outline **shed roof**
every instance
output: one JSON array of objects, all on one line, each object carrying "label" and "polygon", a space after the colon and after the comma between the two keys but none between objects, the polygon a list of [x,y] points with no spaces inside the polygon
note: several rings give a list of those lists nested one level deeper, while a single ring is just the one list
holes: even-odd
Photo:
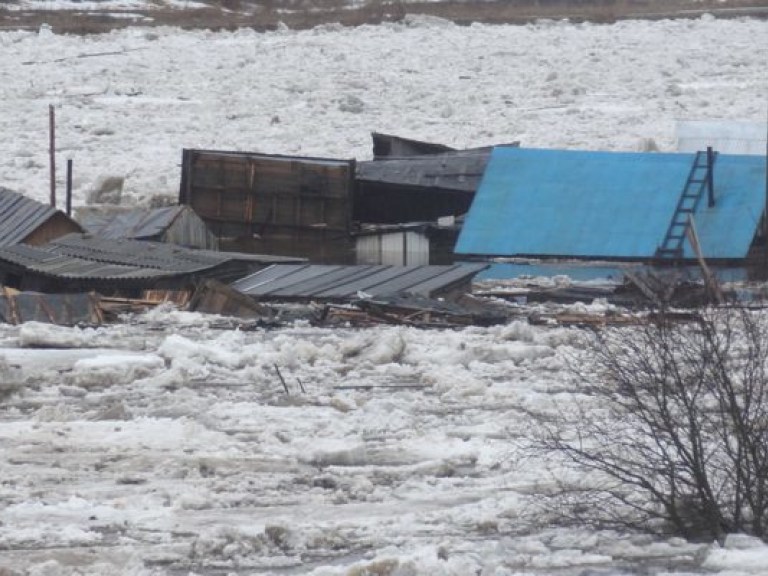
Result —
[{"label": "shed roof", "polygon": [[233,261],[267,265],[279,262],[296,262],[302,260],[286,257],[188,249],[178,246],[161,243],[126,239],[114,240],[98,238],[85,234],[70,234],[39,247],[18,245],[0,248],[0,266],[3,261],[43,275],[70,279],[90,279],[107,280],[165,278],[194,274],[213,270],[219,266]]},{"label": "shed roof", "polygon": [[129,210],[109,211],[87,211],[79,218],[81,223],[88,232],[101,237],[114,239],[123,238],[148,239],[160,236],[169,228],[183,211],[192,209],[187,206],[177,205],[152,209],[142,208],[134,208]]},{"label": "shed roof", "polygon": [[129,280],[163,278],[175,276],[178,272],[132,265],[124,265],[85,259],[57,253],[51,249],[50,245],[43,247],[33,247],[21,244],[0,248],[0,264],[12,264],[28,271],[47,276],[65,279],[96,280]]},{"label": "shed roof", "polygon": [[429,154],[437,154],[454,150],[454,148],[445,145],[417,140],[394,135],[372,132],[373,148],[373,155],[375,159],[397,156],[409,156]]},{"label": "shed roof", "polygon": [[341,266],[323,265],[273,265],[233,283],[233,288],[248,295],[262,298],[285,299],[316,299],[339,300],[351,299],[362,293],[375,297],[387,296],[405,293],[432,296],[450,288],[459,283],[468,281],[476,274],[486,268],[487,264],[463,264],[447,266],[396,266],[374,265]]},{"label": "shed roof", "polygon": [[356,169],[356,177],[358,181],[376,182],[414,187],[455,190],[473,193],[477,188],[491,153],[492,147],[460,151],[358,162]]},{"label": "shed roof", "polygon": [[55,208],[32,199],[6,188],[0,187],[0,246],[8,246],[22,241],[40,226],[58,212]]},{"label": "shed roof", "polygon": [[[456,247],[459,254],[634,259],[652,259],[665,237],[695,158],[695,154],[619,153],[508,148],[496,148],[492,155]],[[694,217],[704,257],[716,259],[740,259],[746,257],[765,206],[765,159],[758,156],[719,155],[714,165],[715,207],[709,208],[705,199],[698,204]],[[693,258],[694,254],[686,241],[682,257]]]}]

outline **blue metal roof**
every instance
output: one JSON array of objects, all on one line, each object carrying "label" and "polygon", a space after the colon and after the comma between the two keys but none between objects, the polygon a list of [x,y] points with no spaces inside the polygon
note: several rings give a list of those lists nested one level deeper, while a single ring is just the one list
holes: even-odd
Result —
[{"label": "blue metal roof", "polygon": [[[456,247],[456,253],[481,255],[643,259],[652,259],[664,239],[695,158],[695,154],[623,153],[528,149],[499,147],[494,149]],[[746,256],[765,206],[765,157],[755,156],[718,155],[714,168],[715,207],[709,208],[704,197],[693,216],[705,258],[740,259]],[[694,258],[687,240],[684,244],[684,258]]]}]

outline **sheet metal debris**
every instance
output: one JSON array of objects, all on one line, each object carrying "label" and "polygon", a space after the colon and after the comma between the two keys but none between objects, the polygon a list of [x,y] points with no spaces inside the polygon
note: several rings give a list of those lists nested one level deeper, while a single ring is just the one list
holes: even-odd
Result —
[{"label": "sheet metal debris", "polygon": [[18,245],[0,248],[0,282],[25,290],[48,292],[76,292],[96,290],[105,294],[117,294],[135,297],[137,290],[156,288],[184,288],[202,278],[213,277],[228,281],[240,278],[257,268],[278,262],[301,262],[296,258],[190,249],[170,244],[123,239],[113,240],[81,234],[70,234],[42,246]]},{"label": "sheet metal debris", "polygon": [[324,325],[341,323],[360,327],[381,324],[404,325],[422,328],[456,328],[470,326],[488,326],[505,323],[509,320],[509,315],[490,305],[477,301],[471,303],[466,298],[461,302],[447,302],[414,295],[385,298],[357,300],[348,306],[326,305],[316,323]]},{"label": "sheet metal debris", "polygon": [[364,297],[378,297],[402,294],[415,294],[427,297],[434,297],[469,292],[472,276],[487,268],[488,264],[461,264],[446,266],[394,266],[372,265],[345,266],[317,265],[293,265],[287,264],[268,267],[233,283],[232,288],[250,296],[260,299],[295,301],[295,300],[348,301]]},{"label": "sheet metal debris", "polygon": [[216,314],[247,319],[272,319],[275,315],[274,310],[257,302],[251,298],[218,281],[210,279],[200,284],[188,304],[187,309],[192,311],[211,314]]}]

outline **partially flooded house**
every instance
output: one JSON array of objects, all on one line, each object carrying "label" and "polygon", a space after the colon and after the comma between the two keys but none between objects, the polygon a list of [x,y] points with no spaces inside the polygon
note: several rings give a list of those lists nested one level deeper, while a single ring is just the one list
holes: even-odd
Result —
[{"label": "partially flooded house", "polygon": [[491,152],[491,147],[455,151],[447,146],[374,133],[374,161],[362,161],[204,150],[183,150],[179,203],[192,207],[218,239],[221,249],[305,257],[317,263],[443,263],[450,260],[461,218],[469,208]]}]

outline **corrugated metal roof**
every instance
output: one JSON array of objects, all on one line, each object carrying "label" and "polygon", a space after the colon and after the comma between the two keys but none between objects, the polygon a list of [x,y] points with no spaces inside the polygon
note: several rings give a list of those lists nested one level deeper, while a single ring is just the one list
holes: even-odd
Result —
[{"label": "corrugated metal roof", "polygon": [[462,264],[449,266],[380,266],[274,265],[231,284],[234,289],[254,297],[278,299],[315,299],[342,300],[355,298],[360,292],[376,297],[408,293],[430,297],[458,283],[468,281],[476,274],[486,268],[487,264]]},{"label": "corrugated metal roof", "polygon": [[193,273],[229,261],[236,260],[267,264],[303,261],[302,259],[279,256],[188,249],[177,245],[163,243],[124,239],[112,239],[98,238],[85,234],[70,234],[51,242],[48,246],[50,250],[56,253],[82,259],[148,268],[153,268],[180,273]]},{"label": "corrugated metal roof", "polygon": [[85,211],[80,218],[80,222],[89,233],[105,238],[116,239],[122,238],[143,239],[149,239],[161,236],[173,223],[182,211],[192,209],[184,206],[171,206],[152,209],[134,208],[129,210],[107,211]]},{"label": "corrugated metal roof", "polygon": [[0,246],[8,246],[22,241],[47,220],[56,214],[57,210],[48,205],[36,201],[16,192],[0,187]]},{"label": "corrugated metal roof", "polygon": [[677,150],[683,152],[694,152],[706,149],[709,145],[716,151],[727,154],[766,155],[768,126],[763,122],[737,121],[725,120],[688,120],[686,121],[678,121],[676,126],[677,142]]},{"label": "corrugated metal roof", "polygon": [[16,245],[0,248],[0,262],[14,264],[29,271],[44,275],[66,279],[103,280],[118,280],[159,278],[176,276],[179,272],[128,265],[120,265],[89,260],[59,254],[43,249],[20,244]]},{"label": "corrugated metal roof", "polygon": [[[623,153],[497,148],[493,153],[457,243],[456,252],[462,254],[518,256],[550,256],[594,258],[651,259],[663,241],[694,160],[694,154]],[[718,259],[740,259],[746,256],[765,205],[765,159],[757,156],[732,156],[720,154],[715,162],[714,177],[716,204],[710,209],[705,200],[700,203],[694,215],[704,257]],[[684,246],[684,258],[694,258],[687,241]]]},{"label": "corrugated metal roof", "polygon": [[469,150],[426,155],[358,162],[356,170],[356,180],[362,181],[376,182],[426,188],[439,188],[470,192],[475,192],[493,148],[488,147]]},{"label": "corrugated metal roof", "polygon": [[33,272],[62,278],[93,279],[105,280],[114,279],[140,279],[169,277],[193,274],[210,270],[229,262],[251,262],[255,264],[267,264],[302,261],[298,259],[287,257],[187,249],[179,246],[161,243],[126,239],[114,240],[94,237],[86,234],[69,234],[46,245],[37,247],[18,245],[0,248],[0,262],[11,263]]}]

